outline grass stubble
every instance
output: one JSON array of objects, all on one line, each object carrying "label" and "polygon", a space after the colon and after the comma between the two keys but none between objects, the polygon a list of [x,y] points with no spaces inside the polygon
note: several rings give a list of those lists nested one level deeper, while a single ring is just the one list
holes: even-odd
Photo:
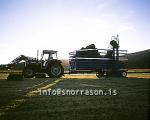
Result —
[{"label": "grass stubble", "polygon": [[[41,120],[53,119],[58,120],[67,120],[65,119],[73,120],[77,120],[81,119],[82,120],[86,119],[91,120],[97,120],[101,119],[106,120],[142,120],[148,120],[149,116],[148,117],[149,107],[149,78],[141,73],[141,78],[138,73],[134,74],[129,74],[128,78],[110,77],[99,79],[96,78],[95,75],[90,74],[66,75],[63,77],[58,79],[56,78],[47,78],[41,79],[43,78],[24,79],[23,81],[8,81],[2,78],[8,75],[0,75],[0,119],[3,120],[34,120],[32,119]],[[117,90],[117,95],[113,96],[96,96],[80,95],[74,96],[68,95],[64,96],[42,95],[39,94],[39,89],[49,89],[47,88],[55,89],[59,88],[64,89],[80,89],[78,90],[87,89],[113,89]]]}]

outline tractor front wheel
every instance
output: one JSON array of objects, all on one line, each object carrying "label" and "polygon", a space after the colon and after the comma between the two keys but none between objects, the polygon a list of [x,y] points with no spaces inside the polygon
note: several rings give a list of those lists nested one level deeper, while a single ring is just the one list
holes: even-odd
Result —
[{"label": "tractor front wheel", "polygon": [[26,78],[31,78],[35,76],[35,73],[33,69],[29,68],[25,68],[23,71],[23,76]]}]

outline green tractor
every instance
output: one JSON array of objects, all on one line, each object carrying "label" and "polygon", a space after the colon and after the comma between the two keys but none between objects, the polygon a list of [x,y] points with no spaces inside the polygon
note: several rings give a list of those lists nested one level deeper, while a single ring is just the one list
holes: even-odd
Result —
[{"label": "green tractor", "polygon": [[8,66],[12,66],[18,63],[23,60],[24,61],[25,61],[24,67],[23,70],[23,76],[26,78],[30,78],[34,77],[37,73],[47,73],[49,77],[60,77],[64,75],[64,69],[62,65],[60,64],[62,63],[61,60],[58,60],[57,55],[57,51],[51,50],[43,50],[42,54],[41,55],[41,59],[35,58],[29,57],[22,55],[21,55],[15,59],[9,64],[8,65]]}]

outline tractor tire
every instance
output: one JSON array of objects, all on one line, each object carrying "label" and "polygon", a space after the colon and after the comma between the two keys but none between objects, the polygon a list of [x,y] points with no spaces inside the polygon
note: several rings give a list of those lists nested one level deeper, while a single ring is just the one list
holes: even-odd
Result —
[{"label": "tractor tire", "polygon": [[104,72],[100,71],[97,71],[96,74],[97,77],[100,78],[104,77]]},{"label": "tractor tire", "polygon": [[48,69],[48,73],[49,77],[57,77],[55,78],[59,77],[58,78],[63,76],[64,74],[64,69],[61,64],[57,63],[51,65],[49,71]]},{"label": "tractor tire", "polygon": [[121,71],[120,76],[123,77],[127,77],[127,72],[125,71]]},{"label": "tractor tire", "polygon": [[26,78],[31,78],[35,76],[35,71],[33,69],[29,68],[25,68],[23,71],[23,76]]}]

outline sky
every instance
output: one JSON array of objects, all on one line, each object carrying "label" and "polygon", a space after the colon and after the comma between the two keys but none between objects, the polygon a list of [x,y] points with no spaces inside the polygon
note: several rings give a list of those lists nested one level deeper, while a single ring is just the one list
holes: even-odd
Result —
[{"label": "sky", "polygon": [[59,59],[69,59],[69,52],[79,49],[86,46],[90,44],[95,44],[97,48],[103,49],[107,49],[112,36],[119,35],[120,45],[120,49],[124,49],[131,53],[143,50],[149,49],[150,43],[150,23],[149,25],[150,17],[150,0],[0,0],[0,64],[6,64],[12,61],[16,57],[22,54],[33,57],[36,57],[38,48],[40,52],[45,49],[52,50],[57,50]]}]

